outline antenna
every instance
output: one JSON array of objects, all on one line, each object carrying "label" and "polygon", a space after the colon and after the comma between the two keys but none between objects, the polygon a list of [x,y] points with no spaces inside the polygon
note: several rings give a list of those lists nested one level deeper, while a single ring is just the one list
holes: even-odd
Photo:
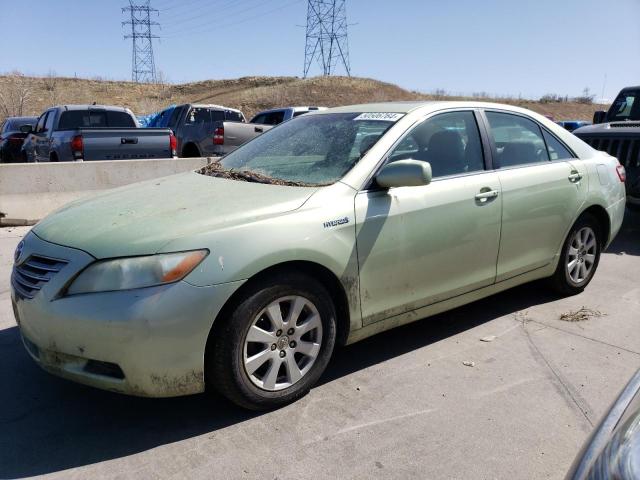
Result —
[{"label": "antenna", "polygon": [[346,0],[308,0],[304,68],[304,79],[308,74],[311,66],[315,59],[322,68],[323,75],[328,76],[334,74],[338,63],[342,65],[347,75],[351,76],[349,59],[346,8]]},{"label": "antenna", "polygon": [[131,33],[124,35],[124,39],[132,38],[132,81],[140,83],[155,83],[157,79],[153,50],[152,39],[160,37],[152,34],[152,26],[159,26],[159,22],[151,21],[151,14],[158,14],[158,10],[150,6],[150,0],[142,1],[136,4],[133,0],[129,0],[129,5],[122,8],[122,13],[130,13],[130,20],[122,22],[122,26],[131,25]]}]

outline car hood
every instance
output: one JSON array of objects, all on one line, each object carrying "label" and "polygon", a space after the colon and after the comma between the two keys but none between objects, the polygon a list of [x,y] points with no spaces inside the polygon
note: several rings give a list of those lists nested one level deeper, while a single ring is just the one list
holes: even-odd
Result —
[{"label": "car hood", "polygon": [[[635,121],[636,122],[621,122],[604,123],[584,126],[574,130],[573,133],[576,135],[590,135],[594,134],[598,135],[615,134],[626,134],[630,132],[640,133],[639,122]],[[616,126],[612,127],[612,123]],[[628,123],[628,126],[625,125]]]},{"label": "car hood", "polygon": [[33,232],[45,241],[83,250],[97,258],[152,254],[158,252],[166,243],[181,237],[279,215],[299,208],[318,188],[283,186],[244,182],[206,176],[193,172],[188,172],[118,188],[89,198],[75,201],[48,216],[34,227]]}]

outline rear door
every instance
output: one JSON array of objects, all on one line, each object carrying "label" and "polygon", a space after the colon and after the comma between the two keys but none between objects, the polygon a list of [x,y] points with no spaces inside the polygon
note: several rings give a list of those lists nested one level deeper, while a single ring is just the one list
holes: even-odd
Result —
[{"label": "rear door", "polygon": [[574,166],[568,156],[572,156],[567,147],[534,120],[526,116],[509,112],[486,110],[485,114],[492,146],[493,164],[498,174],[502,191],[502,228],[496,278],[498,282],[545,266],[552,262],[562,243],[586,196],[587,175],[580,171],[582,164]]}]

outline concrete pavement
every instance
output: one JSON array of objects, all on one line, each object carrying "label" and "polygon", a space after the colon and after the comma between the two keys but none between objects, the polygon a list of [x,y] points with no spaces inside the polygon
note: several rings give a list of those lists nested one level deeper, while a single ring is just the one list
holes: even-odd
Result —
[{"label": "concrete pavement", "polygon": [[[27,228],[0,229],[0,478],[20,478],[40,475],[53,478],[214,478],[236,479],[355,478],[561,479],[590,431],[640,364],[640,216],[628,215],[620,237],[603,257],[594,281],[582,295],[561,299],[550,294],[541,283],[526,285],[462,308],[385,333],[338,351],[319,385],[303,400],[280,410],[263,414],[247,413],[212,395],[157,400],[126,397],[73,384],[41,372],[23,350],[11,311],[8,288],[13,249]],[[560,321],[560,314],[583,307],[600,311],[604,315],[581,322]],[[497,337],[491,342],[479,341],[488,335]]]}]

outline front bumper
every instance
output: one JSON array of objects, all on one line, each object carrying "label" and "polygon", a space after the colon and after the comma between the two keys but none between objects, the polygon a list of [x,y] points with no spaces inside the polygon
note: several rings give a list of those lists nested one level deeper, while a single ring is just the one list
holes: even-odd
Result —
[{"label": "front bumper", "polygon": [[134,290],[88,294],[60,297],[60,293],[79,271],[95,260],[89,254],[78,250],[51,244],[30,233],[25,239],[23,252],[18,262],[25,261],[33,254],[65,259],[69,262],[31,298],[24,298],[12,287],[12,300],[14,311],[27,351],[42,368],[59,376],[96,387],[133,395],[163,397],[192,394],[204,391],[204,355],[207,339],[214,320],[226,301],[242,282],[236,282],[206,287],[196,287],[184,281],[168,285]]}]

